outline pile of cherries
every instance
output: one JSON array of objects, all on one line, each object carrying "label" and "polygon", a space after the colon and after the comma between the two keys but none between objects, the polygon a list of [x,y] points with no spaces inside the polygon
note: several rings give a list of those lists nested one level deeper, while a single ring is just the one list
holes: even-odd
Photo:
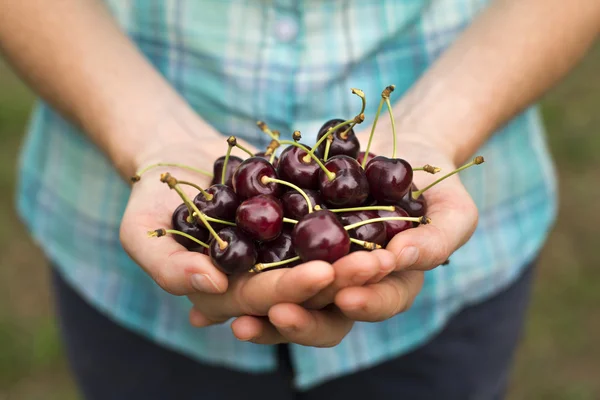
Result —
[{"label": "pile of cherries", "polygon": [[[292,141],[280,140],[278,132],[270,130],[264,122],[257,123],[260,129],[271,137],[272,141],[264,152],[254,154],[239,144],[235,137],[229,137],[227,154],[214,161],[211,187],[204,189],[191,182],[179,181],[169,173],[161,174],[161,180],[180,195],[183,201],[172,213],[172,227],[149,232],[149,236],[164,236],[169,234],[189,250],[207,254],[217,268],[229,275],[288,267],[312,260],[323,260],[331,263],[354,251],[365,251],[385,247],[396,234],[430,222],[426,216],[427,206],[423,192],[445,178],[470,166],[482,163],[483,157],[476,157],[472,162],[445,176],[422,190],[418,190],[413,183],[413,171],[439,172],[438,168],[427,165],[414,169],[406,160],[395,157],[395,144],[392,157],[377,156],[369,152],[371,138],[366,150],[362,152],[353,128],[364,120],[365,98],[361,90],[351,89],[362,101],[362,111],[351,120],[331,119],[319,129],[316,143],[312,148],[301,143],[300,132],[294,132]],[[395,87],[389,85],[382,93],[381,103],[371,131],[372,138],[380,111],[385,102],[391,111],[389,96]],[[131,179],[135,182],[140,179],[142,173],[155,166],[168,165],[200,170],[182,165],[161,163],[146,168]],[[192,199],[181,189],[184,184],[198,189],[198,194]],[[233,147],[237,147],[249,154],[246,160],[230,154]],[[277,158],[277,149],[283,145],[288,145]],[[394,141],[396,132],[390,111]]]}]

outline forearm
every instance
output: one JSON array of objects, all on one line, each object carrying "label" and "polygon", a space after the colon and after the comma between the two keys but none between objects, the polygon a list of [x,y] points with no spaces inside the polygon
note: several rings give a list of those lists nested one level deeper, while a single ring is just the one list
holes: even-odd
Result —
[{"label": "forearm", "polygon": [[450,151],[456,164],[461,164],[476,151],[494,131],[537,99],[577,64],[594,41],[600,30],[600,2],[596,0],[576,0],[568,4],[560,0],[498,0],[485,10],[463,34],[435,63],[432,67],[396,106],[397,124],[405,132],[416,132],[428,140],[438,142]]},{"label": "forearm", "polygon": [[193,112],[178,95],[144,58],[126,36],[122,33],[100,1],[92,0],[3,0],[0,4],[0,48],[20,76],[41,96],[84,130],[89,137],[105,152],[124,177],[132,175],[140,162],[163,146],[181,141],[189,141],[193,130],[205,127],[207,132],[213,132]]}]

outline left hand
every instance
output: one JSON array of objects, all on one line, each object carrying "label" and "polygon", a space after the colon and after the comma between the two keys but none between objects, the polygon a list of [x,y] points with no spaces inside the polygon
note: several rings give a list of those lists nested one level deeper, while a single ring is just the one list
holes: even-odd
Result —
[{"label": "left hand", "polygon": [[[432,222],[396,235],[386,248],[387,255],[393,254],[394,260],[390,269],[384,268],[360,285],[337,281],[302,305],[286,303],[277,304],[269,309],[267,318],[244,316],[237,318],[232,325],[233,332],[239,339],[266,344],[293,342],[308,345],[329,346],[338,344],[349,331],[355,321],[377,322],[385,320],[409,309],[423,286],[424,272],[440,265],[468,240],[476,228],[478,215],[476,207],[457,174],[447,179],[424,193],[428,206],[427,215]],[[404,158],[414,167],[430,164],[443,168],[440,173],[433,175],[420,171],[414,172],[414,182],[420,189],[457,167],[453,161],[453,154],[449,154],[443,146],[424,142],[415,134],[405,134],[399,137],[397,157]],[[374,142],[371,152],[389,157],[389,140],[380,140]],[[344,263],[334,263],[335,274],[344,274]],[[318,308],[330,304],[324,309],[316,310],[311,308]],[[361,143],[367,142],[361,137]]]}]

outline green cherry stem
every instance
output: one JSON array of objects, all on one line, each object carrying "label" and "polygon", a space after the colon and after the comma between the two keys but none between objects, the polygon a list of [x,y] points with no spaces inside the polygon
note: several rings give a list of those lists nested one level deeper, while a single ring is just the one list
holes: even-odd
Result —
[{"label": "green cherry stem", "polygon": [[347,129],[340,133],[340,138],[344,139],[344,140],[348,138],[348,133],[358,124],[364,122],[364,113],[366,106],[366,98],[363,91],[359,89],[353,88],[350,90],[354,94],[360,97],[362,102],[361,112],[357,116],[360,120],[355,119],[351,125]]},{"label": "green cherry stem", "polygon": [[262,121],[257,121],[257,126],[265,133],[271,137],[271,139],[275,140],[275,141],[279,142],[279,137],[274,132],[270,130],[266,123]]},{"label": "green cherry stem", "polygon": [[267,185],[269,183],[276,183],[284,185],[292,188],[299,192],[304,198],[307,203],[308,210],[308,214],[313,212],[313,208],[311,203],[308,197],[304,191],[299,187],[289,182],[282,180],[270,177],[265,175],[261,178],[261,182],[263,185]]},{"label": "green cherry stem", "polygon": [[425,224],[430,223],[429,218],[425,217],[384,217],[382,218],[375,218],[362,221],[352,224],[346,225],[343,229],[350,230],[371,223],[379,222],[392,221],[408,221],[415,222],[421,224]]},{"label": "green cherry stem", "polygon": [[[222,169],[221,180],[221,184],[225,186],[226,178],[226,168],[229,161],[229,156],[230,158],[231,151],[235,144],[235,140],[236,139],[232,136],[227,139],[228,147],[225,157]],[[230,143],[232,138],[235,139],[233,140],[234,144]]]},{"label": "green cherry stem", "polygon": [[[388,97],[391,92],[395,89],[395,85],[390,85],[384,89],[381,95],[381,99],[373,122],[365,154],[369,154],[369,152],[377,123],[383,106],[385,102],[385,98]],[[367,157],[364,157],[361,167],[364,169],[366,165]]]},{"label": "green cherry stem", "polygon": [[276,154],[274,151],[270,156],[269,160],[270,164],[274,165],[273,164],[276,156]]},{"label": "green cherry stem", "polygon": [[424,188],[411,193],[413,199],[417,199],[420,196],[426,191],[435,185],[449,177],[466,169],[472,166],[481,164],[484,162],[484,158],[481,156],[476,156],[472,161],[445,175]]},{"label": "green cherry stem", "polygon": [[283,218],[283,222],[288,223],[296,224],[299,222],[296,220],[285,217]]},{"label": "green cherry stem", "polygon": [[182,236],[187,238],[193,241],[203,247],[209,248],[209,245],[186,233],[178,230],[161,228],[153,231],[149,231],[148,234],[149,237],[160,237],[165,236],[168,234],[172,234]]},{"label": "green cherry stem", "polygon": [[[314,161],[319,165],[330,181],[331,181],[336,178],[336,174],[328,170],[318,158],[313,154],[311,155]],[[286,144],[295,146],[300,148],[306,152],[306,153],[310,153],[310,150],[305,146],[299,143],[293,141],[283,140],[279,142],[282,144]]]},{"label": "green cherry stem", "polygon": [[207,201],[211,201],[212,200],[214,196],[212,194],[208,193],[198,185],[194,183],[187,181],[183,181],[179,180],[178,183],[184,185],[190,186],[193,187],[201,192],[204,197]]},{"label": "green cherry stem", "polygon": [[268,270],[268,269],[277,267],[291,263],[299,260],[300,258],[298,256],[284,260],[276,262],[268,263],[261,263],[257,264],[252,268],[250,272],[260,272]]},{"label": "green cherry stem", "polygon": [[431,174],[435,174],[441,171],[441,168],[429,165],[430,164],[425,164],[424,166],[420,167],[413,167],[412,170],[415,171],[423,171],[427,172]]},{"label": "green cherry stem", "polygon": [[217,242],[221,250],[227,249],[228,243],[219,237],[205,217],[205,213],[204,215],[189,198],[183,190],[179,187],[177,179],[167,173],[161,175],[161,181],[167,184],[172,189],[176,191],[187,205],[188,205],[192,208],[196,215],[202,222],[206,227]]},{"label": "green cherry stem", "polygon": [[158,167],[175,167],[184,169],[192,171],[212,178],[213,174],[205,170],[200,169],[186,165],[177,163],[165,163],[161,162],[147,166],[140,170],[132,177],[130,179],[132,183],[138,182],[141,178],[142,175],[151,169]]},{"label": "green cherry stem", "polygon": [[[329,211],[336,213],[336,212],[341,213],[345,212],[364,211],[393,211],[395,210],[395,206],[365,206],[363,207],[344,208],[334,209],[329,209]],[[316,207],[315,205],[315,210],[320,210],[322,209],[318,204]]]},{"label": "green cherry stem", "polygon": [[333,136],[331,135],[327,135],[328,140],[327,140],[324,153],[324,158],[323,156],[324,161],[327,161],[328,159],[329,153],[333,140]]},{"label": "green cherry stem", "polygon": [[382,247],[381,245],[371,242],[364,241],[352,238],[350,238],[350,241],[363,247],[368,250],[381,249]]},{"label": "green cherry stem", "polygon": [[[205,217],[207,221],[221,224],[231,226],[238,226],[233,222],[227,221],[211,217],[205,214],[204,213],[204,217]],[[196,212],[194,210],[193,216],[199,218]]]},{"label": "green cherry stem", "polygon": [[393,115],[392,105],[390,104],[389,96],[385,98],[385,102],[387,106],[389,115],[390,117],[392,127],[393,143],[392,159],[396,159],[396,151],[397,153],[396,144],[397,138],[395,124],[395,119]]},{"label": "green cherry stem", "polygon": [[250,156],[248,157],[253,157],[254,155],[255,154],[237,142],[237,138],[234,136],[230,136],[227,140],[229,146],[236,147],[245,152]]}]

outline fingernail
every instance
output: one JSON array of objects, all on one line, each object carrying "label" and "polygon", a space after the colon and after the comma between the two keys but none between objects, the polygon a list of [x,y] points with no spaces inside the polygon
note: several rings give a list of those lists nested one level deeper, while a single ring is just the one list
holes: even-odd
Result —
[{"label": "fingernail", "polygon": [[397,259],[396,265],[400,269],[407,268],[413,265],[417,262],[419,256],[419,252],[418,248],[411,246],[412,247],[407,247],[402,250]]},{"label": "fingernail", "polygon": [[210,277],[209,275],[203,274],[195,274],[191,276],[191,283],[193,288],[201,292],[214,294],[221,293],[220,289],[216,284]]}]

